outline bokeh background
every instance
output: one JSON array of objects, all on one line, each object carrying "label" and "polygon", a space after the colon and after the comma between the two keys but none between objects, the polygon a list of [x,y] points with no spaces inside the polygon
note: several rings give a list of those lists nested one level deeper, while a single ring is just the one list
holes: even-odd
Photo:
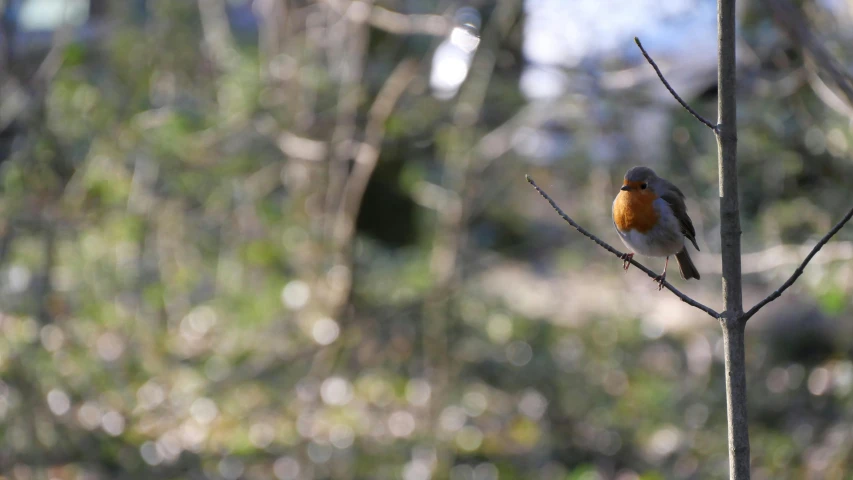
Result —
[{"label": "bokeh background", "polygon": [[[516,0],[488,1],[336,0],[4,0],[2,4],[0,123],[0,476],[11,479],[454,479],[723,479],[728,473],[720,325],[679,300],[569,228],[523,179],[529,173],[576,220],[621,250],[609,209],[627,167],[647,164],[683,188],[698,232],[700,282],[670,277],[686,294],[721,309],[716,149],[714,136],[673,101],[632,41],[637,34],[679,92],[703,115],[716,118],[715,7],[713,0]],[[853,5],[844,1],[739,1],[739,148],[746,307],[779,286],[814,244],[853,204],[849,67],[853,58]],[[853,461],[853,267],[853,229],[847,228],[822,250],[792,289],[750,321],[747,337],[749,404],[754,479],[846,479]],[[664,267],[661,259],[640,259],[653,270]]]}]

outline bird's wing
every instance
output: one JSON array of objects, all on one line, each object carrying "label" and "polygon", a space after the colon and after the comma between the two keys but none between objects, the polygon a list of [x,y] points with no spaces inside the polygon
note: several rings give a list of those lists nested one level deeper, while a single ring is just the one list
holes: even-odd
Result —
[{"label": "bird's wing", "polygon": [[693,244],[698,251],[699,249],[696,239],[696,232],[691,220],[688,215],[683,193],[674,185],[664,179],[659,179],[664,186],[663,191],[659,196],[669,205],[680,224],[682,232]]}]

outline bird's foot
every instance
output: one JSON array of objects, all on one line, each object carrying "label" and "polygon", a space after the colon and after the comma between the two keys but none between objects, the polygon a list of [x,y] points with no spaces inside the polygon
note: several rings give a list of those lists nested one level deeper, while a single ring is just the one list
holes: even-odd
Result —
[{"label": "bird's foot", "polygon": [[663,289],[665,280],[666,278],[666,273],[665,271],[660,275],[656,276],[654,279],[655,282],[658,283],[658,289],[659,291]]},{"label": "bird's foot", "polygon": [[619,258],[623,259],[623,270],[627,271],[630,267],[631,263],[630,263],[634,255],[634,253],[625,253]]}]

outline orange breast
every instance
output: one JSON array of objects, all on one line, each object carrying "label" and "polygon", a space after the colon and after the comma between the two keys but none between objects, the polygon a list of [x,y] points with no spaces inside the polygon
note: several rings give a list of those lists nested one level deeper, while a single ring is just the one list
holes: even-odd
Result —
[{"label": "orange breast", "polygon": [[659,217],[652,204],[657,197],[650,192],[624,191],[620,191],[613,205],[613,219],[618,229],[622,231],[636,230],[641,233],[645,233],[652,229],[656,224]]}]

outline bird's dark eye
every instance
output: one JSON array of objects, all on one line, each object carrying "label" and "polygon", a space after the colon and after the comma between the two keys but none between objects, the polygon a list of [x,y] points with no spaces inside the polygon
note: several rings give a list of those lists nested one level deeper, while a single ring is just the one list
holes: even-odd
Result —
[{"label": "bird's dark eye", "polygon": [[647,183],[642,183],[640,186],[641,189],[645,190],[647,187],[648,186]]}]

